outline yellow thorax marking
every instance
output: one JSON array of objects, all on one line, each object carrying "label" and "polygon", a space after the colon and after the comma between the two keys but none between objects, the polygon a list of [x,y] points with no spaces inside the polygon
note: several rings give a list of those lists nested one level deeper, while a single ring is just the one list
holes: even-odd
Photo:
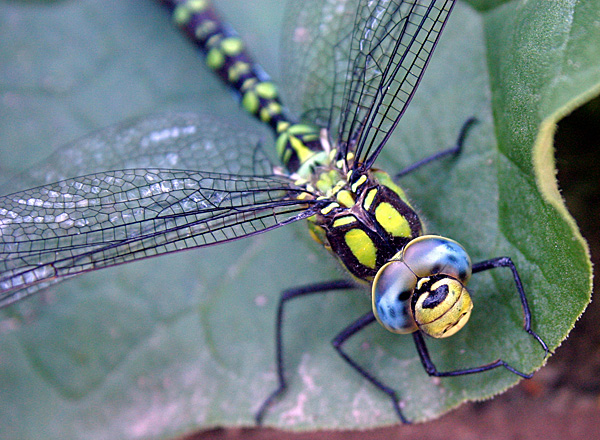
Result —
[{"label": "yellow thorax marking", "polygon": [[369,190],[364,200],[363,204],[363,208],[367,211],[370,209],[376,195],[378,191],[377,188],[371,188],[373,189]]},{"label": "yellow thorax marking", "polygon": [[390,234],[395,237],[411,237],[411,231],[410,226],[406,218],[399,213],[389,202],[380,202],[375,209],[375,216],[378,223]]},{"label": "yellow thorax marking", "polygon": [[354,206],[355,202],[353,195],[350,191],[346,190],[342,190],[337,192],[336,196],[336,200],[342,205],[348,208]]},{"label": "yellow thorax marking", "polygon": [[355,228],[348,231],[344,236],[346,244],[352,253],[362,265],[373,269],[376,265],[376,256],[377,250],[373,242],[363,230],[358,228]]},{"label": "yellow thorax marking", "polygon": [[333,222],[333,226],[334,228],[343,226],[354,223],[358,220],[352,215],[347,215],[349,216],[344,216],[337,219]]},{"label": "yellow thorax marking", "polygon": [[324,215],[326,215],[336,208],[340,206],[339,205],[337,202],[333,202],[328,205],[325,208],[321,209],[321,213]]},{"label": "yellow thorax marking", "polygon": [[356,193],[359,187],[363,185],[367,180],[367,176],[363,175],[353,184],[352,184],[351,188],[354,193]]}]

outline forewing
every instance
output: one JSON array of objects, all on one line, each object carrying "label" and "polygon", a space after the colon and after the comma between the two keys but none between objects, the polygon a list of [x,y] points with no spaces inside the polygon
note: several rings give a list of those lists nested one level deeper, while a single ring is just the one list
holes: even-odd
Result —
[{"label": "forewing", "polygon": [[442,29],[453,6],[455,0],[371,0],[330,2],[321,0],[310,0],[301,2],[290,2],[287,14],[282,46],[284,90],[293,110],[301,114],[303,120],[328,128],[334,141],[338,143],[344,157],[352,150],[360,159],[355,163],[366,162],[370,167],[408,105],[419,82]]},{"label": "forewing", "polygon": [[71,179],[0,197],[0,307],[5,306],[57,280],[84,272],[190,248],[207,246],[248,236],[308,217],[313,211],[307,203],[295,199],[302,189],[296,188],[285,177],[240,176],[231,174],[157,169],[130,169],[93,174]]},{"label": "forewing", "polygon": [[353,35],[349,59],[350,63],[344,90],[338,138],[343,154],[354,150],[357,160],[353,163],[370,167],[389,138],[408,105],[420,81],[443,28],[454,4],[454,0],[418,0],[414,1],[393,1],[367,2],[360,8],[355,25],[357,30]]}]

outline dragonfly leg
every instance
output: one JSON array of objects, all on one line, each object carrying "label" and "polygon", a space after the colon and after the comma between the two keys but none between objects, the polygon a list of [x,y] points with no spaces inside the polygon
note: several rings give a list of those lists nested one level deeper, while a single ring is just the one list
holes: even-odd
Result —
[{"label": "dragonfly leg", "polygon": [[529,374],[519,371],[501,359],[489,363],[474,367],[447,371],[438,371],[430,357],[423,335],[421,331],[415,331],[413,335],[414,342],[421,361],[428,375],[438,377],[444,377],[459,376],[478,373],[494,369],[499,367],[503,367],[515,374],[526,379],[533,377],[533,373]]},{"label": "dragonfly leg", "polygon": [[[430,357],[422,332],[418,331],[413,334],[415,345],[421,361],[425,369],[430,376],[443,377],[467,375],[491,370],[499,367],[503,367],[515,374],[524,378],[531,378],[533,374],[525,373],[516,369],[501,359],[482,365],[469,368],[446,371],[438,371]],[[523,311],[524,321],[524,330],[534,338],[541,346],[547,356],[549,352],[547,345],[540,336],[531,329],[531,314],[528,303],[519,274],[512,260],[508,257],[500,257],[488,260],[474,264],[472,269],[473,273],[476,273],[502,267],[507,267],[511,269],[513,276],[519,295]]]},{"label": "dragonfly leg", "polygon": [[465,122],[461,128],[459,135],[455,143],[455,145],[449,148],[438,152],[430,156],[420,160],[410,165],[395,175],[393,179],[397,180],[425,165],[442,158],[450,155],[457,156],[462,150],[463,144],[470,129],[474,124],[478,122],[475,117],[471,117],[465,121]]},{"label": "dragonfly leg", "polygon": [[545,357],[550,353],[549,349],[544,341],[536,332],[531,329],[531,314],[527,298],[518,272],[512,260],[508,257],[498,257],[474,264],[472,268],[473,274],[497,268],[506,267],[510,268],[512,273],[522,306],[524,321],[524,330],[534,338],[541,346],[545,352]]},{"label": "dragonfly leg", "polygon": [[287,387],[287,382],[285,378],[285,366],[283,356],[283,349],[282,330],[284,318],[284,306],[289,300],[300,297],[304,297],[309,295],[338,290],[353,289],[357,287],[354,284],[346,280],[335,280],[337,281],[324,282],[302,286],[286,290],[281,293],[277,311],[275,340],[276,344],[276,360],[278,383],[277,388],[267,397],[258,410],[255,416],[256,425],[261,425],[267,411],[279,395],[283,393]]},{"label": "dragonfly leg", "polygon": [[401,410],[398,397],[396,391],[386,385],[361,366],[347,354],[342,349],[343,344],[354,335],[371,324],[376,321],[372,311],[362,316],[340,332],[333,340],[332,344],[336,350],[346,363],[377,388],[389,396],[392,402],[395,411],[402,423],[409,424],[410,422],[406,419]]}]

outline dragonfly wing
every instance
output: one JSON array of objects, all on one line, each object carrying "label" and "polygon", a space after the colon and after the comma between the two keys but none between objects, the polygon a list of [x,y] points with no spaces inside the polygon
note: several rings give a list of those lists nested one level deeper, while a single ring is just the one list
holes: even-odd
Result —
[{"label": "dragonfly wing", "polygon": [[92,173],[129,168],[150,168],[196,170],[236,174],[271,175],[273,167],[261,146],[261,138],[250,130],[238,128],[210,116],[191,113],[168,113],[142,117],[106,128],[81,138],[56,150],[50,157],[10,181],[0,192],[4,194]]},{"label": "dragonfly wing", "polygon": [[328,128],[340,147],[344,158],[349,151],[356,151],[359,161],[371,166],[412,98],[442,29],[454,4],[454,0],[369,0],[338,2],[329,2],[321,0],[310,0],[302,2],[290,2],[286,23],[294,23],[285,29],[282,43],[284,64],[283,72],[290,101],[298,105],[290,108],[302,115],[303,120]]},{"label": "dragonfly wing", "polygon": [[314,213],[306,201],[299,201],[295,198],[302,190],[283,177],[244,176],[231,174],[144,168],[105,172],[69,179],[0,197],[0,307],[5,306],[59,279],[94,270],[181,250],[221,243],[252,235],[308,217]]},{"label": "dragonfly wing", "polygon": [[455,0],[414,0],[410,1],[397,1],[365,2],[358,14],[349,55],[350,63],[344,90],[338,137],[342,147],[355,152],[358,160],[354,164],[363,163],[367,169],[372,165],[402,116],[414,94],[453,6]]},{"label": "dragonfly wing", "polygon": [[287,6],[285,20],[286,25],[283,32],[281,52],[283,81],[282,86],[285,101],[293,113],[301,116],[303,121],[322,127],[327,127],[335,134],[341,109],[343,85],[346,80],[351,39],[357,9],[360,2],[356,0],[344,2],[329,2],[321,0],[307,0],[300,2],[290,1]]}]

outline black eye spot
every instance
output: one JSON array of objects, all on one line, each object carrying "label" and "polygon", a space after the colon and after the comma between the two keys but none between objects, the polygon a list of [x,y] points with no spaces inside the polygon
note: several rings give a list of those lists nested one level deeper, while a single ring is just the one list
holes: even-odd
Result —
[{"label": "black eye spot", "polygon": [[445,300],[449,293],[449,289],[447,284],[443,284],[429,294],[422,304],[423,308],[429,308],[431,309],[436,307]]},{"label": "black eye spot", "polygon": [[405,290],[407,291],[400,292],[397,297],[397,300],[401,302],[403,302],[409,299],[411,295],[412,292],[409,290]]}]

